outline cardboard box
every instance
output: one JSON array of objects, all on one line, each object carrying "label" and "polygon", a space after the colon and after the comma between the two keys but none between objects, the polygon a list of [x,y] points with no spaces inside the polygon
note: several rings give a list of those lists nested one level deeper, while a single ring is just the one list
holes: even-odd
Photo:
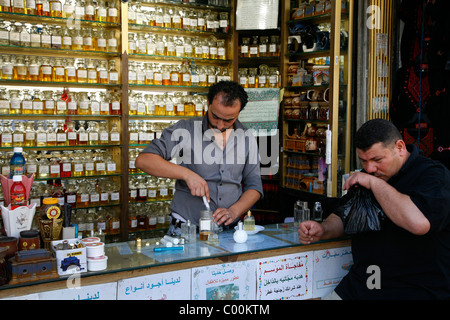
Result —
[{"label": "cardboard box", "polygon": [[[52,249],[55,254],[57,266],[57,271],[59,275],[67,275],[82,272],[87,272],[87,261],[86,248],[82,242],[77,239],[68,239],[66,240],[62,240],[52,241]],[[65,250],[56,250],[55,246],[63,242],[68,240],[69,244],[81,243],[82,248],[78,248]]]}]

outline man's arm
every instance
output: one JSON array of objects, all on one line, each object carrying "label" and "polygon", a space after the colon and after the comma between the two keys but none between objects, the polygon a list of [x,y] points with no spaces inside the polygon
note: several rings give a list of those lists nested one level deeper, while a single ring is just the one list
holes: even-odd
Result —
[{"label": "man's arm", "polygon": [[424,235],[429,231],[431,226],[429,221],[420,210],[413,202],[409,196],[399,192],[385,181],[367,173],[358,172],[351,175],[346,181],[344,185],[344,189],[348,189],[351,186],[356,183],[372,191],[376,199],[382,208],[387,217],[396,225],[416,235]]},{"label": "man's arm", "polygon": [[159,155],[151,153],[141,153],[137,158],[135,162],[135,166],[148,174],[159,177],[183,180],[185,181],[190,190],[192,195],[201,197],[206,196],[208,200],[210,199],[209,190],[207,183],[204,179],[194,172],[182,166],[180,166],[164,159]]},{"label": "man's arm", "polygon": [[313,221],[307,221],[300,223],[298,229],[299,239],[300,243],[305,244],[309,244],[321,240],[326,240],[341,237],[345,235],[343,223],[340,217],[332,213],[321,223]]}]

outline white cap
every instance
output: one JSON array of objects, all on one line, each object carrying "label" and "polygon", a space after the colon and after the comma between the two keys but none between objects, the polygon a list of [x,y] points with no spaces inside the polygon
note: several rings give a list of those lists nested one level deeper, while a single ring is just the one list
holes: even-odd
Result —
[{"label": "white cap", "polygon": [[22,153],[23,152],[23,148],[21,147],[14,147],[14,152],[16,153],[17,152]]},{"label": "white cap", "polygon": [[15,182],[22,181],[22,175],[14,175],[13,178],[14,183]]}]

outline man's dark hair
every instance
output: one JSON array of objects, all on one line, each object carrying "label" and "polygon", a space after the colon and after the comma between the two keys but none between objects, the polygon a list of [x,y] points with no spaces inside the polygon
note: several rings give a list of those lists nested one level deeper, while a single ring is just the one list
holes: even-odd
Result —
[{"label": "man's dark hair", "polygon": [[246,92],[243,87],[236,82],[232,81],[223,81],[223,80],[209,87],[209,91],[207,96],[209,104],[211,104],[216,96],[220,93],[223,93],[223,101],[226,106],[231,106],[236,99],[239,99],[241,103],[241,107],[240,111],[243,110],[248,101],[248,96]]},{"label": "man's dark hair", "polygon": [[389,146],[397,141],[403,139],[400,133],[393,123],[387,120],[383,119],[374,119],[368,121],[361,126],[358,130],[355,135],[354,140],[355,147],[363,151],[366,151],[376,143],[382,142],[385,146]]}]

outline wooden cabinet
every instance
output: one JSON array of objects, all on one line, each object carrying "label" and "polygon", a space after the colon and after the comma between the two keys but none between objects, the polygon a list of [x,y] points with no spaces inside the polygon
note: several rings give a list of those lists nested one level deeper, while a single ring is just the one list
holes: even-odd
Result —
[{"label": "wooden cabinet", "polygon": [[[342,172],[349,172],[350,158],[351,106],[353,0],[348,1],[327,1],[298,8],[289,8],[289,3],[285,0],[284,17],[286,28],[284,39],[286,50],[284,69],[284,98],[282,104],[283,131],[282,162],[282,187],[290,189],[299,190],[309,193],[331,196],[341,195]],[[331,131],[331,139],[327,141],[326,135],[327,128]],[[327,159],[326,154],[327,144],[329,149]]]}]

